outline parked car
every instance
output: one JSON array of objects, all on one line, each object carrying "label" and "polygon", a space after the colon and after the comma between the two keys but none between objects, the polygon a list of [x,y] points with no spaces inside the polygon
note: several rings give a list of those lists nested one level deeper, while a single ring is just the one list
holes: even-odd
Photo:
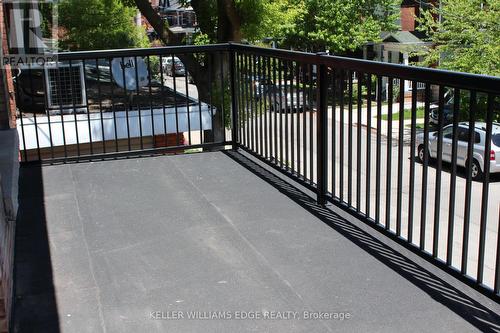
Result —
[{"label": "parked car", "polygon": [[308,104],[304,100],[304,92],[300,90],[297,94],[296,88],[292,90],[282,87],[274,86],[268,93],[265,98],[269,103],[269,107],[271,111],[290,112],[300,112],[304,110],[308,110],[309,108]]},{"label": "parked car", "polygon": [[[447,90],[444,95],[444,106],[442,111],[443,113],[443,125],[447,125],[453,122],[454,95],[452,90]],[[438,125],[439,123],[439,107],[438,103],[432,103],[430,106],[429,120],[431,124]]]},{"label": "parked car", "polygon": [[243,76],[244,84],[248,84],[253,90],[252,92],[254,97],[258,99],[262,97],[262,95],[266,94],[274,87],[274,83],[271,79],[264,75],[252,75],[244,74]]},{"label": "parked car", "polygon": [[[486,139],[486,124],[479,122],[475,124],[474,133],[474,141],[472,166],[471,175],[474,180],[481,180],[484,172],[484,155]],[[469,138],[469,125],[466,121],[458,124],[457,161],[457,165],[463,167],[467,167],[467,150]],[[490,154],[490,173],[496,173],[500,172],[500,124],[494,123],[492,127],[492,138]],[[424,133],[417,134],[417,152],[419,160],[423,161],[426,153],[432,158],[437,158],[438,132],[429,132],[428,152],[424,152]],[[444,162],[452,163],[453,129],[453,125],[448,125],[443,128],[442,158]]]},{"label": "parked car", "polygon": [[[454,104],[455,100],[454,95],[454,91],[450,89],[446,89],[444,94],[443,119],[443,125],[447,125],[453,123]],[[430,106],[429,120],[431,124],[438,125],[439,119],[439,108],[438,103],[432,103]],[[468,95],[463,95],[460,100],[459,120],[467,120],[468,115],[463,113],[463,108],[466,107],[467,109],[470,102]],[[486,106],[486,95],[478,95],[477,101],[478,105],[477,112],[485,112]],[[500,103],[497,99],[493,99],[493,110],[500,110]]]},{"label": "parked car", "polygon": [[253,84],[255,88],[255,97],[258,98],[262,98],[260,97],[265,96],[271,91],[272,91],[274,86],[275,86],[274,82],[269,79],[265,78],[256,81],[255,80]]},{"label": "parked car", "polygon": [[[453,104],[445,104],[443,110],[442,109],[443,115],[443,125],[447,125],[453,122]],[[438,125],[439,123],[439,107],[436,105],[432,104],[430,107],[429,120],[431,124]]]},{"label": "parked car", "polygon": [[162,61],[162,66],[167,75],[172,76],[184,76],[186,71],[184,65],[179,58],[175,57],[174,58],[170,57],[164,57]]},{"label": "parked car", "polygon": [[85,73],[87,81],[99,81],[102,83],[108,83],[113,81],[111,74],[110,65],[109,60],[104,59],[100,59],[96,62],[85,62]]}]

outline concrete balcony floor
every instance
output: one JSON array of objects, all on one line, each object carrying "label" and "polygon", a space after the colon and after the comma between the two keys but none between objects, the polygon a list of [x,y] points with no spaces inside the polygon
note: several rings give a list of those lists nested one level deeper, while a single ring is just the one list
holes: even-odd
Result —
[{"label": "concrete balcony floor", "polygon": [[[21,169],[19,214],[16,241],[16,276],[14,332],[355,332],[450,331],[457,332],[500,330],[500,306],[372,229],[335,208],[324,209],[316,206],[311,193],[285,180],[243,153],[233,152],[214,152],[197,154],[126,159],[47,166],[26,166]],[[226,319],[188,319],[189,314],[211,315],[216,311]],[[333,318],[321,320],[305,319],[304,314],[330,313]],[[263,318],[267,311],[285,317],[281,319]],[[262,316],[255,319],[244,319],[245,316]]]}]

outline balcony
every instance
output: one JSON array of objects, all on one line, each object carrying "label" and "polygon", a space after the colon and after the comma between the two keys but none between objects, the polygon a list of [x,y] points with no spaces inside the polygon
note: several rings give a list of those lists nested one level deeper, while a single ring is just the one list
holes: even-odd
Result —
[{"label": "balcony", "polygon": [[[322,55],[266,49],[232,44],[224,45],[69,53],[59,55],[60,68],[80,67],[79,75],[63,80],[64,71],[54,72],[52,85],[39,100],[31,99],[17,116],[21,161],[15,254],[15,281],[12,324],[13,331],[87,332],[184,331],[219,332],[250,331],[282,332],[419,330],[494,331],[500,328],[498,243],[499,181],[490,155],[500,89],[498,78],[400,66]],[[192,55],[203,60],[208,89],[199,92],[190,82],[187,70],[183,76],[167,76],[162,65],[164,57],[186,59]],[[33,97],[34,68],[27,68],[15,82]],[[459,164],[459,129],[463,127],[470,133],[465,146],[465,168]],[[451,125],[445,125],[445,91],[454,91]],[[445,161],[446,126],[452,127],[450,164]],[[483,159],[481,180],[473,180],[473,159]],[[478,130],[486,145],[478,156],[474,132]],[[437,102],[437,125],[430,123],[431,108]],[[418,163],[418,147],[430,152]],[[114,68],[113,60],[133,65]],[[408,108],[409,118],[396,117]],[[56,103],[48,103],[48,93]],[[422,110],[424,123],[419,123]]]}]

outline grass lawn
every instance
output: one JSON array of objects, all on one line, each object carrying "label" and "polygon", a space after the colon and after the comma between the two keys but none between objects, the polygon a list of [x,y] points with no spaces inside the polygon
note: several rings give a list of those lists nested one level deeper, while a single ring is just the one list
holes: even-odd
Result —
[{"label": "grass lawn", "polygon": [[[425,113],[424,108],[420,107],[416,109],[416,118],[418,119],[423,118],[425,117]],[[404,119],[411,119],[411,114],[412,114],[410,109],[405,109],[404,112]],[[400,114],[401,113],[393,113],[392,118],[393,121],[399,120]],[[381,114],[381,119],[386,120],[388,120],[388,116],[387,114],[383,114],[382,116]]]},{"label": "grass lawn", "polygon": [[[418,130],[424,130],[424,123],[417,123],[415,127]],[[408,124],[404,127],[411,128],[411,124]]]}]

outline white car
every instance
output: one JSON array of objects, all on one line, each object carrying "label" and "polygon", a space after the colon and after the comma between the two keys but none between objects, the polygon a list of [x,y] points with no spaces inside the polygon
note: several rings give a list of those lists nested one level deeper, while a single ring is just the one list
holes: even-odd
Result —
[{"label": "white car", "polygon": [[165,71],[167,75],[172,76],[184,76],[185,74],[185,66],[178,57],[171,58],[173,57],[169,56],[163,58],[162,63],[163,70]]},{"label": "white car", "polygon": [[[471,173],[473,180],[478,180],[482,179],[484,168],[484,156],[486,137],[486,123],[479,122],[475,124],[474,134],[475,136],[474,142],[472,168]],[[467,167],[467,149],[469,138],[469,124],[466,122],[461,122],[458,126],[457,159],[457,166]],[[491,149],[489,154],[490,162],[490,173],[496,173],[500,172],[500,124],[493,122],[492,131],[492,136]],[[443,134],[442,157],[443,161],[451,163],[452,157],[452,147],[453,125],[448,125],[443,128]],[[428,153],[431,158],[437,158],[438,137],[437,132],[429,132]],[[418,159],[422,162],[425,156],[424,145],[424,133],[419,133],[416,138]]]}]

